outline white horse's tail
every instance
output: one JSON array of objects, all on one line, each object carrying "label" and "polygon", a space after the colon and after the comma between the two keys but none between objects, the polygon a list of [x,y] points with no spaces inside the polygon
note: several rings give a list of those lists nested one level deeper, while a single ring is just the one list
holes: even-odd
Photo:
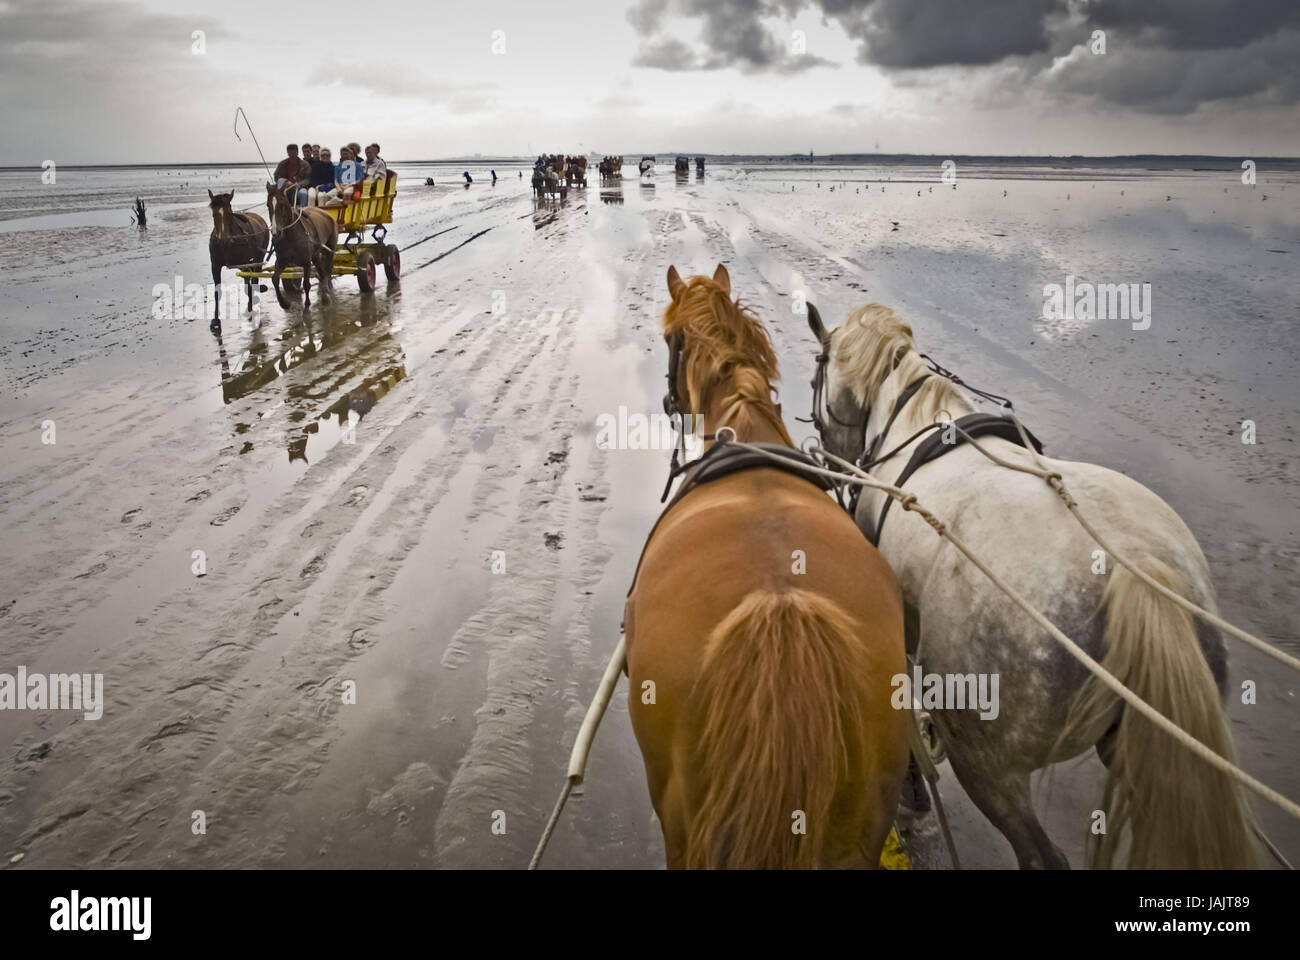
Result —
[{"label": "white horse's tail", "polygon": [[[1093,854],[1093,867],[1110,868],[1126,831],[1132,837],[1127,860],[1129,868],[1246,868],[1259,866],[1252,834],[1253,817],[1239,783],[1174,741],[1134,710],[1121,710],[1104,790],[1105,831]],[[1200,647],[1193,615],[1155,591],[1121,565],[1110,574],[1103,597],[1105,619],[1103,666],[1155,709],[1221,756],[1232,760],[1233,745],[1216,682]],[[1073,706],[1061,740],[1096,727],[1106,715],[1113,718],[1117,699],[1091,675]],[[1142,570],[1154,580],[1185,597],[1189,593],[1183,578],[1165,563],[1149,557],[1138,562]]]}]

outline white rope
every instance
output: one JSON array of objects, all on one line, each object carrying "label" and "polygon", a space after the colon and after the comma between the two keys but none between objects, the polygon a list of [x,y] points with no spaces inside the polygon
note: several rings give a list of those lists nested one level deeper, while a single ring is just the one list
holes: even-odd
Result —
[{"label": "white rope", "polygon": [[1123,555],[1114,550],[1081,515],[1077,502],[1068,491],[1060,474],[1047,469],[1041,455],[1029,440],[1027,433],[1012,408],[1006,406],[1006,411],[1020,433],[1025,447],[1035,459],[1036,469],[1002,460],[980,446],[954,422],[954,426],[972,446],[991,461],[1005,467],[1038,476],[1046,481],[1062,500],[1073,516],[1098,545],[1119,563],[1153,589],[1209,623],[1295,670],[1300,670],[1300,659],[1235,626],[1216,614],[1203,608],[1160,583],[1138,568]]},{"label": "white rope", "polygon": [[991,571],[935,516],[919,504],[915,495],[871,477],[855,465],[832,454],[815,441],[811,449],[826,459],[840,465],[846,473],[803,464],[771,453],[763,448],[736,440],[736,445],[788,466],[792,464],[803,471],[882,491],[899,501],[903,509],[918,513],[940,537],[948,540],[997,587],[1009,597],[1113,692],[1163,731],[1221,771],[1233,777],[1257,794],[1300,820],[1300,805],[1250,775],[1187,733],[1134,693]]},{"label": "white rope", "polygon": [[615,648],[587,711],[571,752],[566,781],[528,866],[529,871],[538,867],[572,788],[582,783],[585,777],[585,768],[595,734],[625,666],[626,658],[626,636],[622,636]]}]

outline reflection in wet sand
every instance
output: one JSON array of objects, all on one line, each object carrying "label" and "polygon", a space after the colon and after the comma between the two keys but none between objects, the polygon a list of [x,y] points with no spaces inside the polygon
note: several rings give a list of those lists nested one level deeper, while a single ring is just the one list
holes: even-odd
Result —
[{"label": "reflection in wet sand", "polygon": [[334,418],[342,442],[353,442],[356,426],[384,395],[406,376],[405,364],[395,364],[373,375],[369,376],[359,385],[333,403],[313,421],[302,428],[300,435],[290,438],[288,445],[290,463],[296,460],[308,462],[307,450],[309,440],[320,432],[320,423]]},{"label": "reflection in wet sand", "polygon": [[[309,462],[309,444],[321,436],[320,423],[333,421],[337,428],[320,454],[339,441],[351,442],[357,424],[394,385],[406,376],[405,353],[389,330],[372,337],[362,337],[348,344],[349,353],[331,357],[315,377],[286,386],[285,397],[290,423],[306,425],[288,431],[285,438],[289,462]],[[386,298],[364,295],[356,301],[337,303],[325,309],[306,310],[283,330],[278,351],[266,339],[266,324],[259,325],[250,332],[248,344],[234,361],[221,333],[216,333],[224,403],[229,404],[244,398],[284,375],[318,357],[325,361],[324,351],[348,342],[353,335],[394,318],[401,290],[394,284]],[[331,397],[360,374],[363,381],[340,396],[319,414],[311,408],[320,401]],[[236,434],[245,433],[249,424],[236,424]],[[246,454],[254,445],[246,441],[240,451]]]}]

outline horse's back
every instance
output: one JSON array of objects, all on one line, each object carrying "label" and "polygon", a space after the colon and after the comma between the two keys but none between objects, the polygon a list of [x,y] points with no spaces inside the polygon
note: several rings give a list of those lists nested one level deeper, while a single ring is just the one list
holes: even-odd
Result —
[{"label": "horse's back", "polygon": [[[960,675],[974,673],[1000,677],[1002,703],[1012,705],[994,720],[968,723],[963,737],[991,737],[999,724],[1041,732],[1044,750],[1060,728],[1072,694],[1087,676],[1083,667],[955,549],[940,542],[919,517],[895,508],[888,516],[879,544],[898,574],[905,595],[916,607],[927,672]],[[1042,478],[994,464],[973,448],[962,446],[916,472],[905,487],[986,565],[1095,659],[1104,657],[1104,590],[1118,562],[1091,537]],[[1155,560],[1177,573],[1190,600],[1213,609],[1215,601],[1206,561],[1191,531],[1163,499],[1134,479],[1109,468],[1084,462],[1044,458],[1044,468],[1059,474],[1081,513],[1113,550],[1136,562]],[[980,440],[981,446],[1000,458],[1029,466],[1033,461],[1024,449],[1002,440]],[[1221,674],[1224,654],[1221,638],[1205,631],[1200,644],[1216,675]],[[1029,756],[1023,740],[1014,748]]]},{"label": "horse's back", "polygon": [[313,207],[306,207],[303,211],[304,220],[310,224],[317,241],[333,250],[336,246],[338,231],[338,223],[330,214],[319,208]]},{"label": "horse's back", "polygon": [[660,523],[645,551],[629,610],[639,607],[689,603],[694,610],[725,614],[750,591],[808,589],[840,599],[849,613],[869,624],[890,622],[895,614],[901,617],[901,594],[889,564],[827,495],[808,482],[779,470],[760,469],[741,472],[703,485],[687,495]]},{"label": "horse's back", "polygon": [[268,233],[268,229],[266,221],[257,214],[250,211],[235,215],[236,221],[241,221],[244,228],[243,232],[251,236],[255,239],[260,235],[264,235]]}]

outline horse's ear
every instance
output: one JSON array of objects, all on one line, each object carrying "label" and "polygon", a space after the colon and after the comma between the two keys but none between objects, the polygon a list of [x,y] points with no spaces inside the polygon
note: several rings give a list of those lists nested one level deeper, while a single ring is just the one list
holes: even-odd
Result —
[{"label": "horse's ear", "polygon": [[807,301],[806,306],[808,323],[811,330],[817,338],[819,343],[823,346],[828,345],[830,337],[829,333],[825,327],[819,312],[813,303]]},{"label": "horse's ear", "polygon": [[670,265],[667,274],[667,283],[671,298],[676,301],[685,288],[685,284],[674,266]]},{"label": "horse's ear", "polygon": [[232,201],[235,194],[235,190],[234,192],[233,188],[229,195],[229,199]]},{"label": "horse's ear", "polygon": [[211,190],[209,189],[207,190],[210,200],[215,199],[213,194]]},{"label": "horse's ear", "polygon": [[719,263],[713,277],[714,282],[718,284],[729,296],[731,292],[731,286],[729,274],[724,265]]}]

